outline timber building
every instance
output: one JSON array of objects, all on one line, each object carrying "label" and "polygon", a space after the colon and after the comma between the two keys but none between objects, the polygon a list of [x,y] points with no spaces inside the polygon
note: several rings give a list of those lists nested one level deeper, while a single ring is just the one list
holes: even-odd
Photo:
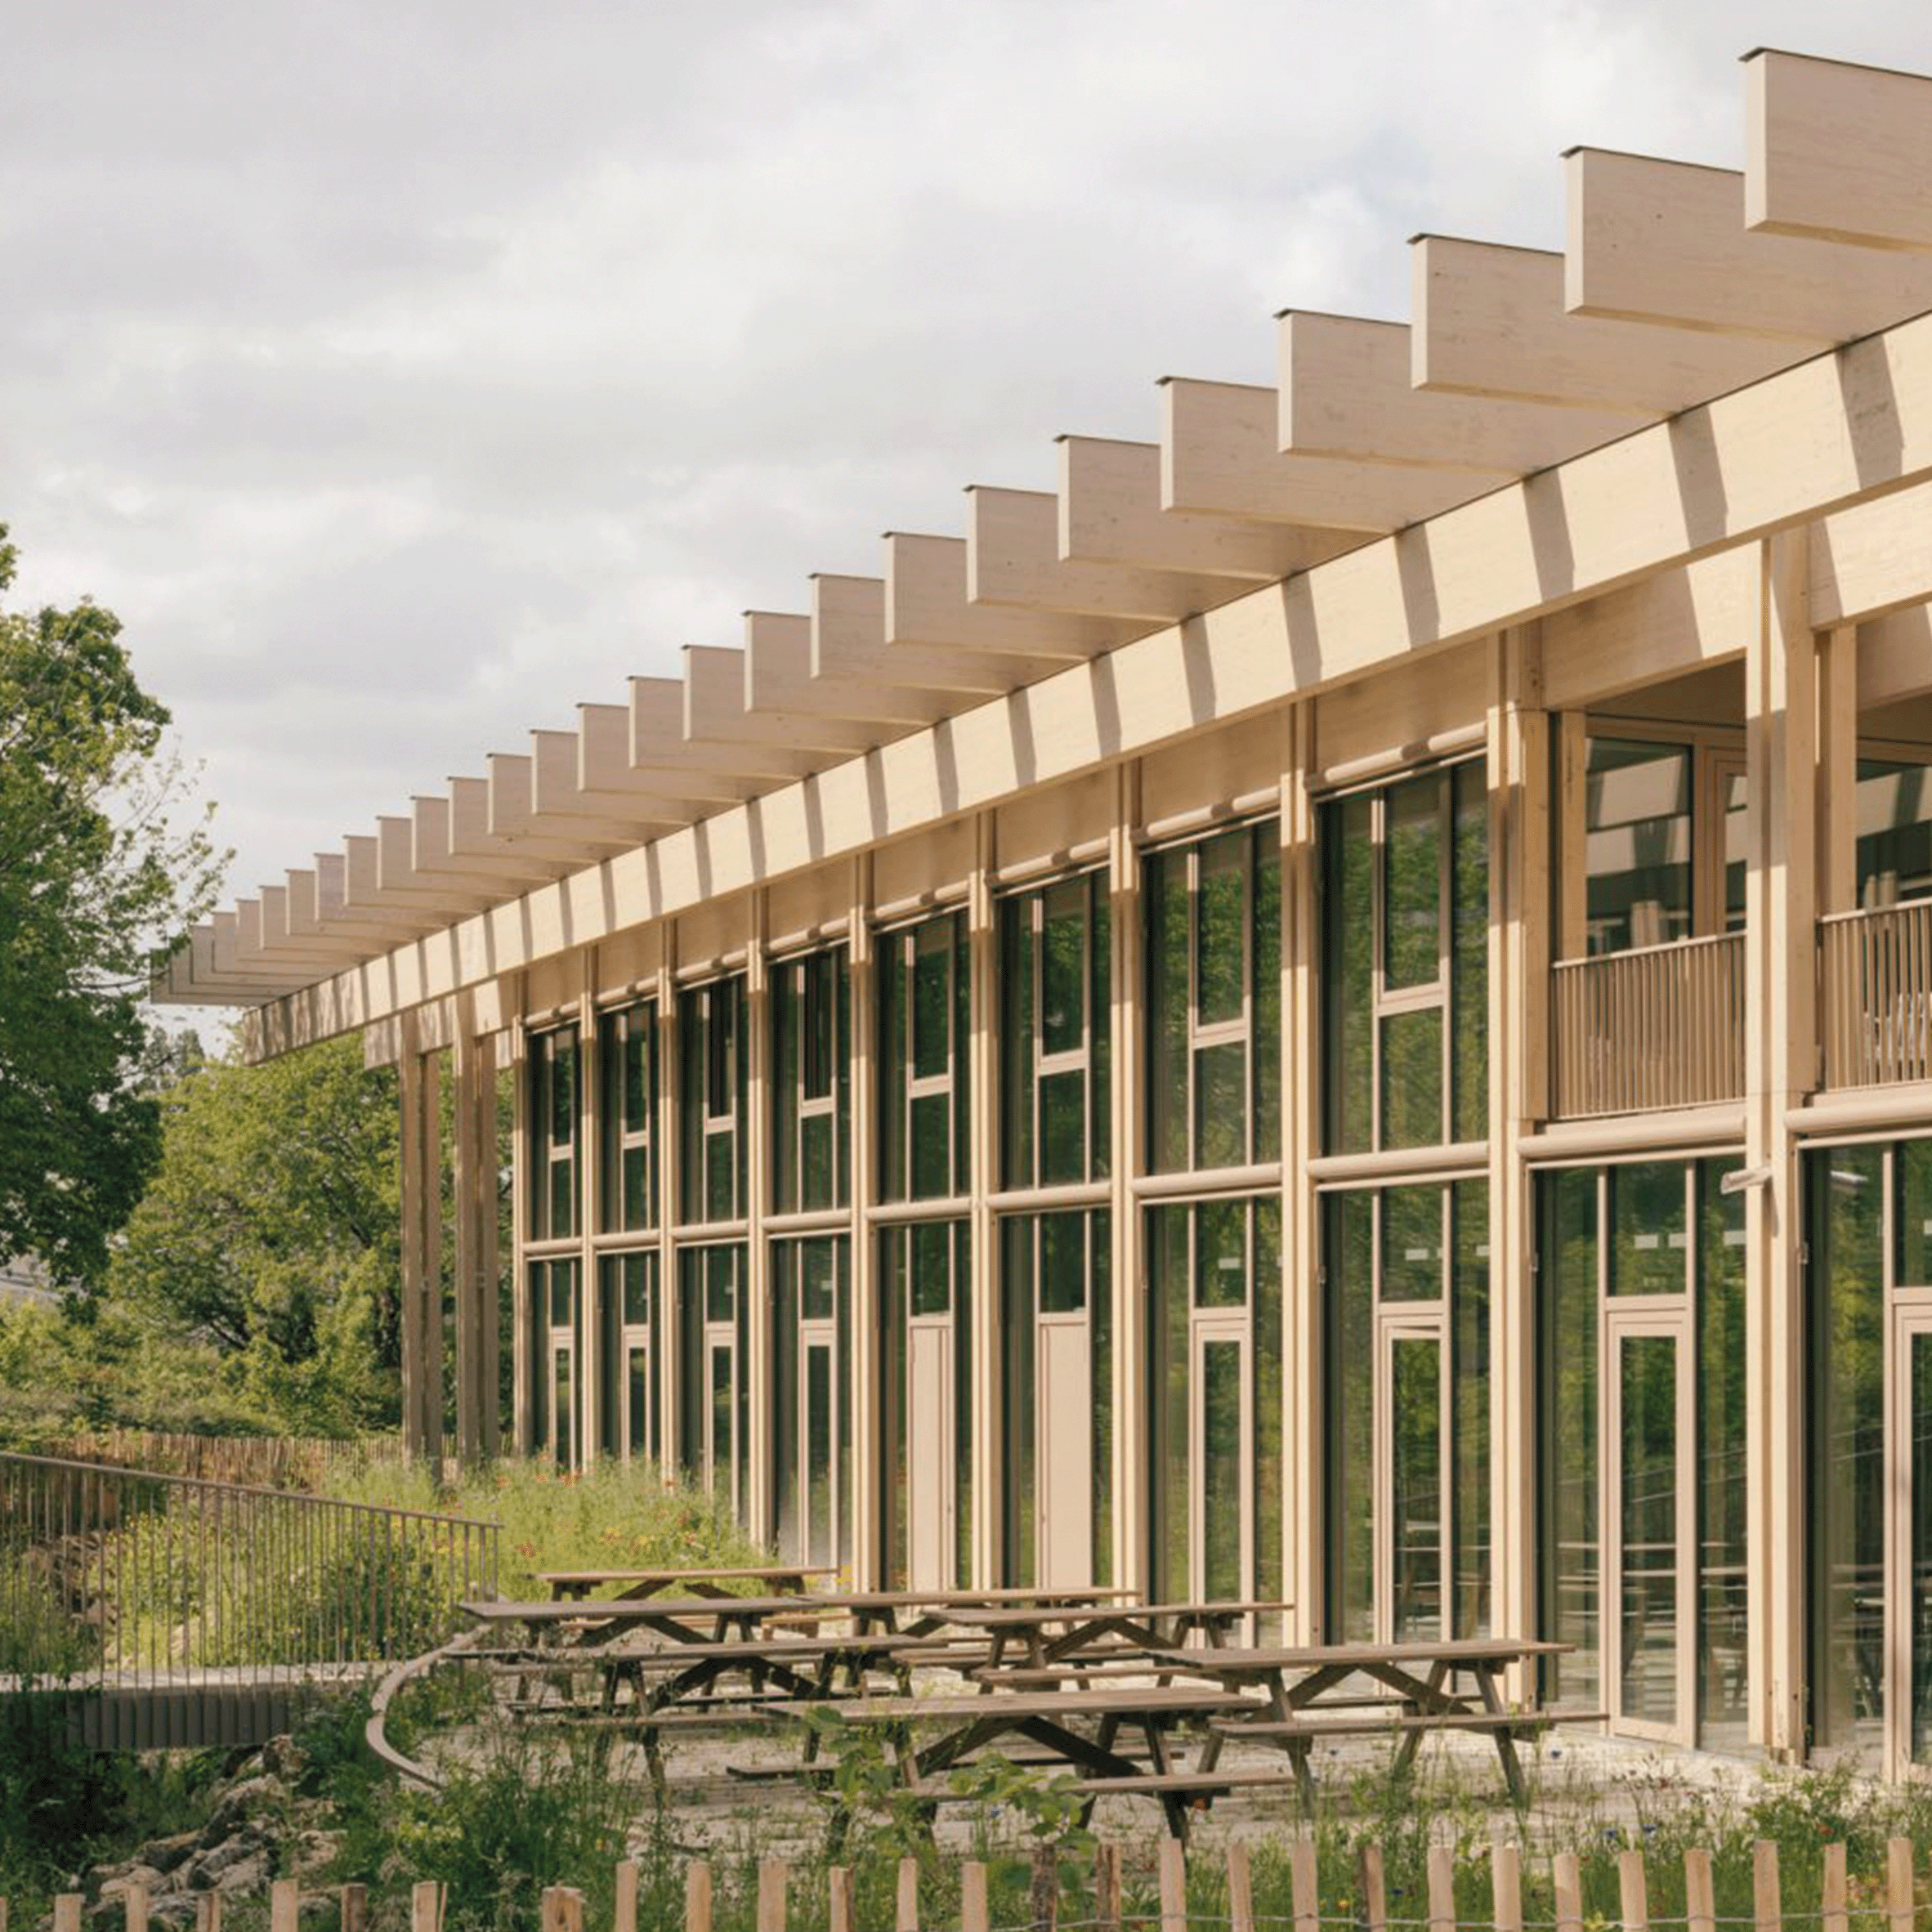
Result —
[{"label": "timber building", "polygon": [[[243,1005],[253,1057],[359,1030],[372,1062],[399,1062],[405,1120],[405,1407],[414,1444],[491,1451],[505,1383],[517,1446],[574,1465],[612,1458],[691,1471],[763,1536],[862,1581],[1129,1583],[1163,1597],[1280,1597],[1302,1639],[1534,1632],[1568,1640],[1560,1693],[1603,1704],[1614,1733],[1788,1756],[1855,1749],[1897,1773],[1932,1753],[1932,79],[1763,51],[1744,63],[1747,165],[1738,173],[1587,148],[1568,154],[1563,253],[1419,237],[1410,324],[1285,314],[1277,387],[1165,381],[1156,441],[1061,439],[1058,490],[972,490],[964,535],[891,534],[879,578],[816,577],[798,613],[749,615],[742,649],[691,648],[681,680],[647,677],[218,915],[171,962],[159,997]],[[499,1277],[494,1112],[499,1068],[516,1093],[516,1252]],[[454,1162],[453,1288],[445,1305],[437,1174]],[[513,1282],[512,1358],[499,1364],[499,1278]],[[445,1060],[457,1102],[447,1154],[435,1125]]]}]

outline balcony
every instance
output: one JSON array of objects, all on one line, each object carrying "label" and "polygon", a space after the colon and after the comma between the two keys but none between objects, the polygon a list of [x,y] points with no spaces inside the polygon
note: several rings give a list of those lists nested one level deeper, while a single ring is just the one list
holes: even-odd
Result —
[{"label": "balcony", "polygon": [[1696,1106],[1737,1099],[1744,1093],[1743,935],[1732,933],[1630,950],[1558,964],[1552,970],[1552,1035],[1554,1115],[1559,1118],[1585,1118]]},{"label": "balcony", "polygon": [[1867,1087],[1932,1079],[1932,898],[1830,916],[1820,920],[1823,1076],[1827,1088]]}]

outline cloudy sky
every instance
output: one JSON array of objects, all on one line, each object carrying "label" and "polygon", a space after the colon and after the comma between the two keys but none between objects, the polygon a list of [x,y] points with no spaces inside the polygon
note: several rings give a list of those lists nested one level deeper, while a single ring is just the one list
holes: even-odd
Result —
[{"label": "cloudy sky", "polygon": [[1055,433],[1153,436],[1158,375],[1272,382],[1275,311],[1290,305],[1406,317],[1406,236],[1421,229],[1559,247],[1562,148],[1577,141],[1742,165],[1742,53],[1760,42],[1932,72],[1932,12],[1922,0],[708,0],[707,5],[484,0],[7,0],[0,82],[0,514],[23,551],[21,602],[96,597],[121,613],[146,684],[171,704],[237,856],[230,885],[242,892],[525,736],[697,642],[739,642],[741,609],[803,609],[809,570],[877,573],[883,528],[959,532],[964,484],[1052,487]]}]

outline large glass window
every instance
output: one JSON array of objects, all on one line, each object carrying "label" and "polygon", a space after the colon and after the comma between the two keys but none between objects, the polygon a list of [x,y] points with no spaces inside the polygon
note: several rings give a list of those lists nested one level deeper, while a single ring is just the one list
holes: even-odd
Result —
[{"label": "large glass window", "polygon": [[1490,1510],[1489,1261],[1487,1182],[1473,1179],[1330,1192],[1324,1201],[1323,1283],[1327,1324],[1326,1427],[1328,1624],[1337,1640],[1416,1639],[1486,1635],[1490,1618]]},{"label": "large glass window", "polygon": [[659,1382],[661,1321],[659,1304],[659,1257],[655,1249],[602,1255],[598,1262],[600,1313],[600,1436],[604,1455],[625,1461],[657,1461],[661,1455]]},{"label": "large glass window", "polygon": [[656,1142],[657,1086],[655,1003],[648,1001],[602,1013],[598,1023],[601,1222],[604,1232],[646,1230],[656,1225],[659,1172]]},{"label": "large glass window", "polygon": [[678,1433],[680,1463],[686,1476],[725,1502],[742,1523],[749,1512],[749,1311],[745,1279],[746,1248],[742,1242],[727,1242],[684,1248],[678,1255]]},{"label": "large glass window", "polygon": [[846,1569],[852,1559],[852,1419],[849,1392],[850,1358],[849,1241],[843,1236],[776,1241],[771,1247],[771,1445],[774,1528],[782,1555],[809,1566]]},{"label": "large glass window", "polygon": [[1614,1718],[1639,1730],[1729,1746],[1746,1738],[1747,1579],[1744,1317],[1744,1196],[1724,1188],[1732,1161],[1676,1160],[1554,1170],[1539,1176],[1537,1290],[1540,1581],[1544,1634],[1575,1648],[1545,1666],[1545,1690],[1568,1705],[1604,1703]]},{"label": "large glass window", "polygon": [[533,1241],[567,1238],[578,1233],[577,1151],[579,1111],[578,1031],[570,1026],[532,1035],[528,1044],[529,1090],[527,1237]]},{"label": "large glass window", "polygon": [[688,1223],[714,1223],[742,1219],[746,1211],[748,1069],[745,980],[741,974],[686,991],[678,997],[678,1034],[681,1119],[679,1205],[682,1219]]},{"label": "large glass window", "polygon": [[965,919],[960,913],[946,913],[879,938],[880,1055],[880,1192],[885,1201],[945,1198],[964,1194],[970,1185],[967,1043],[970,990]]},{"label": "large glass window", "polygon": [[780,1213],[835,1208],[849,1199],[850,1004],[847,948],[840,946],[773,964],[771,973],[773,1124],[772,1172],[774,1210]]},{"label": "large glass window", "polygon": [[1885,1711],[1885,1412],[1886,1270],[1884,1241],[1885,1150],[1878,1145],[1831,1149],[1810,1156],[1809,1396],[1813,1742],[1833,1746],[1876,1746],[1882,1742]]},{"label": "large glass window", "polygon": [[1281,1268],[1279,1199],[1270,1196],[1163,1205],[1148,1211],[1147,1272],[1151,1586],[1157,1600],[1276,1599],[1282,1587]]},{"label": "large glass window", "polygon": [[1693,753],[1688,746],[1594,736],[1589,740],[1585,783],[1587,950],[1593,955],[1681,940],[1693,931]]},{"label": "large glass window", "polygon": [[1932,896],[1932,765],[1862,759],[1858,763],[1856,859],[1858,903],[1863,907],[1882,906]]},{"label": "large glass window", "polygon": [[1479,1140],[1487,1135],[1488,868],[1487,801],[1482,763],[1469,762],[1335,799],[1319,813],[1324,1006],[1324,1110],[1328,1152],[1348,1152]]},{"label": "large glass window", "polygon": [[577,1466],[581,1451],[577,1374],[581,1277],[580,1261],[571,1257],[530,1263],[526,1277],[530,1325],[530,1409],[533,1449],[566,1468]]},{"label": "large glass window", "polygon": [[1277,1160],[1280,1152],[1281,896],[1278,827],[1272,820],[1152,853],[1143,870],[1147,937],[1148,1162],[1154,1172],[1235,1167]]},{"label": "large glass window", "polygon": [[1097,871],[1003,899],[999,908],[1002,1098],[1002,1182],[1008,1187],[1055,1185],[1105,1178],[1109,1170],[1109,914],[1106,874]]}]

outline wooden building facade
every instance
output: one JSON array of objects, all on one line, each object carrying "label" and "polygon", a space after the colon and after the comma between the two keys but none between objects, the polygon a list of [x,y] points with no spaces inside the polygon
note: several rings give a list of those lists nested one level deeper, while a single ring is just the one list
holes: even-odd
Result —
[{"label": "wooden building facade", "polygon": [[[445,1333],[454,1351],[454,1446],[481,1455],[498,1444],[494,1076],[512,1070],[517,1113],[512,1434],[525,1451],[686,1470],[786,1552],[870,1582],[1129,1583],[1165,1596],[1281,1596],[1296,1637],[1536,1632],[1568,1639],[1563,1695],[1600,1701],[1615,1731],[1692,1746],[1866,1753],[1900,1773],[1932,1751],[1932,80],[1764,51],[1745,64],[1748,163],[1740,173],[1587,150],[1566,156],[1570,228],[1562,254],[1420,238],[1411,324],[1286,313],[1277,388],[1169,380],[1156,442],[1061,439],[1058,491],[972,490],[964,536],[891,535],[880,578],[816,577],[802,612],[749,615],[742,650],[690,649],[682,680],[648,678],[219,915],[173,961],[159,997],[244,1004],[257,1057],[351,1029],[403,1075],[409,1433],[442,1444]],[[456,1088],[454,1306],[440,1310],[437,1085]]]}]

